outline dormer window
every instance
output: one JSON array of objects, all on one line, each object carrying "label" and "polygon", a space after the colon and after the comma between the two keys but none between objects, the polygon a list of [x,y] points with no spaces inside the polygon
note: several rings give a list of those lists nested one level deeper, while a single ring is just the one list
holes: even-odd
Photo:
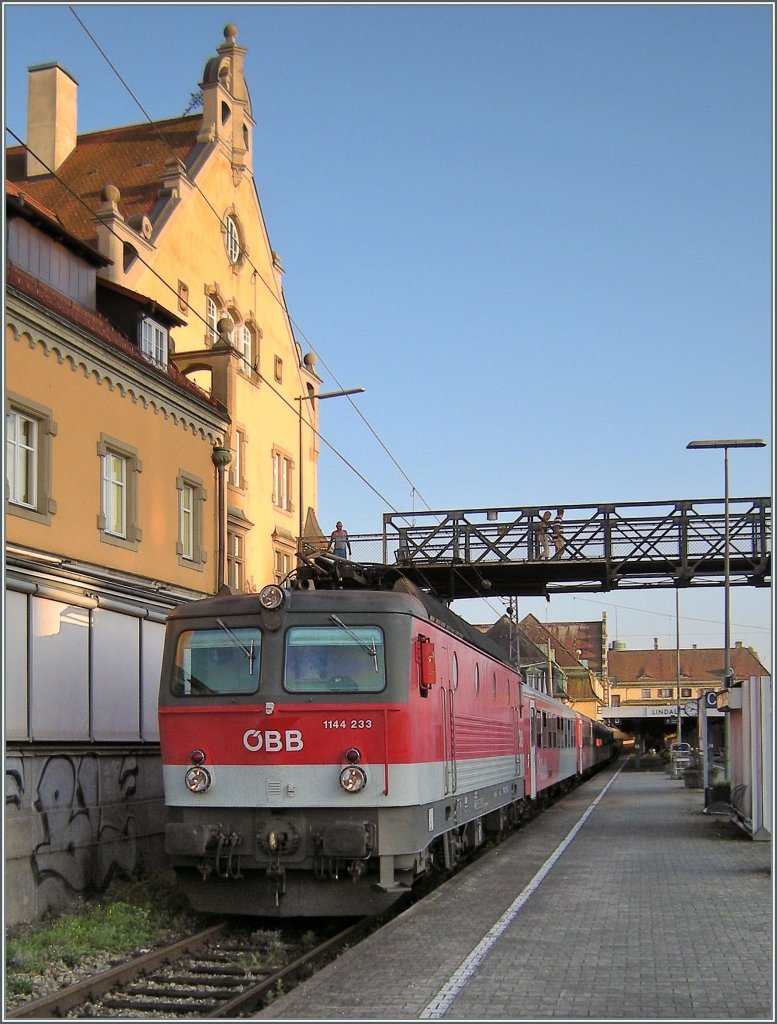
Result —
[{"label": "dormer window", "polygon": [[168,360],[169,334],[168,330],[150,317],[146,317],[141,322],[141,351],[149,360],[162,367],[167,367]]},{"label": "dormer window", "polygon": [[226,248],[229,260],[231,264],[235,265],[239,262],[241,255],[241,247],[240,236],[237,223],[233,216],[227,215],[225,222],[226,229],[225,242]]}]

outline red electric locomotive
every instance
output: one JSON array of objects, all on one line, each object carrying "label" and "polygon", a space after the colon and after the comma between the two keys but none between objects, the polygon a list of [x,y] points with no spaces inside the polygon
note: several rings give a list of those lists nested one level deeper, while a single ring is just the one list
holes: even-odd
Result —
[{"label": "red electric locomotive", "polygon": [[168,620],[160,692],[159,720],[166,809],[165,851],[192,906],[201,911],[268,916],[363,915],[382,911],[436,866],[450,868],[487,837],[514,825],[547,790],[583,777],[613,756],[610,731],[523,684],[502,650],[428,594],[398,577],[391,586],[363,569],[348,573],[329,556],[320,556],[296,577],[297,590],[268,585],[258,595],[227,592],[174,609]]}]

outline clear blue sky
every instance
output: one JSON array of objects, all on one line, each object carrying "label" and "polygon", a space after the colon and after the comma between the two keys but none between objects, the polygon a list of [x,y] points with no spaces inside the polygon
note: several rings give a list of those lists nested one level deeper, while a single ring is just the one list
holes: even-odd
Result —
[{"label": "clear blue sky", "polygon": [[[723,453],[686,451],[690,438],[763,437],[768,449],[731,453],[731,496],[772,494],[772,129],[773,5],[740,3],[716,5],[78,5],[74,8],[153,119],[182,114],[229,20],[238,25],[255,117],[255,175],[272,243],[284,261],[286,299],[303,345],[317,351],[325,389],[363,385],[368,391],[353,399],[383,447],[345,398],[321,404],[323,435],[371,486],[325,447],[321,458],[319,520],[327,532],[340,517],[352,533],[379,533],[386,511],[663,500],[723,495]],[[66,5],[4,4],[5,124],[25,138],[27,66],[57,60],[79,81],[79,132],[145,120],[143,115]],[[598,619],[607,610],[610,633],[633,647],[675,646],[673,590],[520,600],[520,610],[553,620]],[[681,595],[681,645],[720,646],[723,642],[723,592],[711,589]],[[771,595],[737,587],[732,592],[732,637],[756,648],[771,669]],[[472,621],[492,621],[505,607],[496,599],[456,605]]]}]

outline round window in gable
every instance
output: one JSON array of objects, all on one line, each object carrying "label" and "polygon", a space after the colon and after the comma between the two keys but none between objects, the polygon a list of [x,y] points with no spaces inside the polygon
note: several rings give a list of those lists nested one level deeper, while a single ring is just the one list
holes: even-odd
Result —
[{"label": "round window in gable", "polygon": [[234,265],[238,263],[241,257],[241,248],[242,250],[240,235],[237,223],[234,217],[228,215],[225,220],[226,233],[225,234],[225,241],[226,249],[230,263]]}]

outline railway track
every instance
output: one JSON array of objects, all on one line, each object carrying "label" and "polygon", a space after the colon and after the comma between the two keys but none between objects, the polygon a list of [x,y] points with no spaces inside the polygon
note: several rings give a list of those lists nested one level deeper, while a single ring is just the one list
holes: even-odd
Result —
[{"label": "railway track", "polygon": [[[285,993],[316,970],[317,961],[332,959],[343,946],[355,943],[415,902],[422,899],[457,872],[456,867],[440,871],[417,885],[414,890],[383,914],[362,918],[311,945],[302,939],[300,926],[273,924],[273,932],[252,931],[246,917],[235,923],[221,922],[184,939],[91,976],[48,995],[7,1010],[4,1019],[66,1017],[82,1019],[111,1017],[156,1018],[233,1018],[248,1015],[267,1004],[267,996]],[[496,840],[474,850],[458,868],[488,854]],[[313,927],[323,928],[321,919],[308,920],[307,937],[313,936]],[[559,795],[544,794],[543,803],[550,806]],[[536,810],[522,819],[522,825],[535,816]],[[258,938],[271,940],[267,949]]]},{"label": "railway track", "polygon": [[[264,1005],[268,994],[288,991],[302,976],[308,976],[320,960],[329,958],[346,944],[359,940],[370,929],[370,919],[363,918],[316,943],[312,948],[298,937],[290,940],[279,938],[280,932],[259,933],[219,923],[185,939],[92,976],[66,988],[8,1011],[4,1019],[62,1017],[67,1016],[80,1019],[126,1016],[136,1018],[232,1018],[249,1014]],[[257,942],[256,935],[275,936],[275,943]]]}]

